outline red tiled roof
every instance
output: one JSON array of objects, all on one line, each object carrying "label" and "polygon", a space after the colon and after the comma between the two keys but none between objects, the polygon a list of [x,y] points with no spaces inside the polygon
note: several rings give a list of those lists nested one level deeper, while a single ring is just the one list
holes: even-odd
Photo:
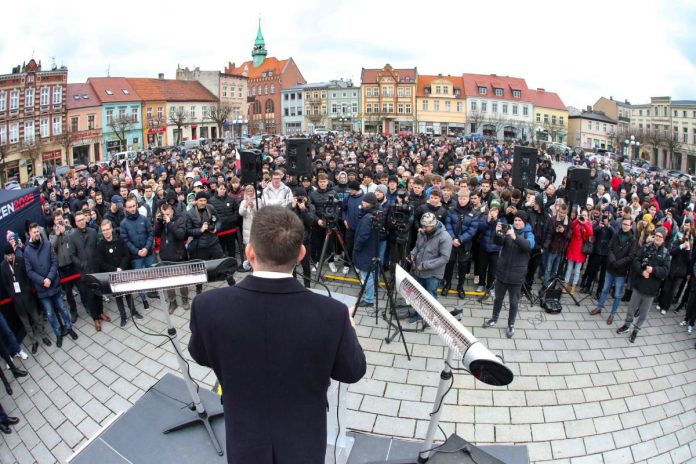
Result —
[{"label": "red tiled roof", "polygon": [[213,102],[218,99],[198,81],[175,80],[167,79],[143,78],[128,78],[129,82],[136,91],[141,97],[143,101],[198,101]]},{"label": "red tiled roof", "polygon": [[[125,77],[98,77],[96,78],[88,78],[87,83],[91,85],[95,93],[102,103],[123,102],[130,102],[141,101],[140,97],[130,85]],[[111,93],[110,95],[107,91]]]},{"label": "red tiled roof", "polygon": [[[485,87],[487,91],[486,97],[512,100],[531,101],[531,96],[525,80],[520,78],[504,76],[475,74],[468,74],[464,73],[462,77],[464,85],[464,92],[467,97],[481,96],[477,87]],[[503,95],[496,98],[494,88],[503,88]],[[512,96],[512,90],[521,90],[521,97],[517,98]]]},{"label": "red tiled roof", "polygon": [[279,60],[274,57],[267,57],[260,66],[254,68],[253,61],[247,61],[243,63],[238,67],[231,63],[226,67],[224,73],[236,76],[244,76],[250,79],[256,79],[262,77],[262,73],[269,71],[272,71],[274,76],[278,76],[281,75],[289,60]]},{"label": "red tiled roof", "polygon": [[562,101],[560,97],[556,93],[537,89],[539,90],[529,90],[532,96],[532,100],[535,106],[564,111],[567,111],[567,108]]},{"label": "red tiled roof", "polygon": [[101,106],[101,101],[96,95],[91,85],[84,83],[67,83],[67,109],[71,110],[97,106]]},{"label": "red tiled roof", "polygon": [[[458,89],[463,92],[456,98],[464,98],[461,78],[457,76],[425,75],[421,74],[417,76],[417,87],[416,94],[419,98],[425,96],[425,87],[431,87],[433,82],[441,79],[450,81],[453,85],[453,89]],[[444,96],[444,94],[438,95],[434,94],[432,87],[430,96]]]},{"label": "red tiled roof", "polygon": [[[416,82],[417,74],[417,68],[410,68],[406,69],[392,69],[397,74],[399,83],[407,82],[406,79],[407,79],[414,83]],[[361,74],[361,82],[370,84],[371,83],[377,83],[377,79],[378,73],[384,72],[384,68],[378,69],[369,69],[363,68]]]}]

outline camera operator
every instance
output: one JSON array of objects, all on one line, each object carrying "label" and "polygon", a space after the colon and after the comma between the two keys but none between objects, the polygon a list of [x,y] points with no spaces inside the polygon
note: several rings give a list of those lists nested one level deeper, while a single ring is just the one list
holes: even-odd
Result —
[{"label": "camera operator", "polygon": [[227,192],[227,188],[225,184],[221,183],[209,200],[210,204],[214,208],[218,215],[219,220],[218,227],[220,233],[225,233],[219,237],[220,245],[224,253],[229,257],[236,258],[237,232],[228,232],[239,225],[239,205]]},{"label": "camera operator", "polygon": [[501,211],[501,203],[497,200],[492,200],[487,216],[480,216],[478,223],[480,234],[480,245],[478,253],[478,259],[480,274],[479,279],[479,283],[486,295],[479,298],[479,301],[484,301],[492,291],[494,284],[498,258],[503,245],[496,243],[495,239],[497,224],[503,224],[506,228],[507,224],[506,216]]},{"label": "camera operator", "polygon": [[[316,223],[312,226],[311,246],[311,260],[315,263],[319,263],[326,236],[326,231],[327,227],[336,227],[339,218],[340,206],[335,190],[330,187],[329,182],[328,175],[324,172],[317,174],[317,188],[309,193],[309,198],[315,209],[317,219]],[[330,270],[335,273],[337,270],[335,265],[333,256],[334,250],[332,241],[330,241],[326,251]],[[329,217],[325,217],[327,213]]]},{"label": "camera operator", "polygon": [[[154,236],[161,238],[160,247],[160,259],[165,262],[183,262],[187,260],[187,253],[185,244],[187,237],[186,224],[187,218],[185,214],[177,212],[170,203],[164,203],[160,208],[156,216],[154,228]],[[177,306],[175,289],[167,289],[167,297],[169,301],[169,313],[173,313]],[[188,287],[182,286],[179,292],[181,296],[183,310],[189,310],[190,306],[188,296]]]},{"label": "camera operator", "polygon": [[591,252],[586,269],[582,279],[580,293],[589,293],[594,280],[598,280],[597,297],[603,288],[607,265],[607,261],[609,252],[609,244],[615,232],[610,225],[611,212],[605,211],[598,217],[592,219],[594,241],[592,254]]},{"label": "camera operator", "polygon": [[373,260],[379,252],[379,233],[380,223],[374,222],[381,220],[376,213],[378,201],[375,193],[371,192],[363,195],[361,191],[361,203],[363,215],[362,215],[355,230],[355,238],[352,257],[354,266],[358,270],[362,282],[365,283],[365,289],[362,300],[358,302],[358,306],[373,306],[375,295],[374,286],[374,277],[373,273],[368,273],[373,264]]},{"label": "camera operator", "polygon": [[[343,203],[342,208],[342,215],[344,224],[346,229],[345,242],[345,253],[346,261],[352,259],[355,233],[363,213],[362,202],[364,195],[360,187],[360,183],[354,180],[348,183],[349,195]],[[344,267],[345,274],[347,271]]]},{"label": "camera operator", "polygon": [[551,231],[547,238],[547,242],[544,246],[545,251],[544,256],[545,261],[544,266],[544,286],[548,286],[557,276],[559,267],[567,248],[571,238],[571,224],[568,215],[568,206],[561,200],[560,204],[554,206],[550,226]]},{"label": "camera operator", "polygon": [[[628,306],[628,312],[624,325],[617,329],[616,334],[622,334],[628,331],[633,323],[633,329],[630,338],[630,343],[634,342],[643,324],[647,318],[654,299],[664,279],[668,277],[671,261],[671,256],[665,245],[665,236],[667,231],[664,227],[660,227],[655,230],[654,234],[648,237],[644,246],[639,249],[632,263],[633,269],[637,275],[633,283],[632,294]],[[639,319],[634,323],[635,316]]]},{"label": "camera operator", "polygon": [[[317,220],[314,207],[309,201],[305,188],[301,187],[296,187],[293,191],[293,197],[291,205],[292,210],[302,222],[304,227],[304,235],[303,244],[306,249],[311,249],[312,227],[316,224]],[[306,252],[301,262],[304,284],[305,288],[310,288],[311,280],[310,258]],[[295,276],[295,270],[293,270],[293,276]]]},{"label": "camera operator", "polygon": [[528,203],[527,212],[529,216],[529,224],[535,239],[535,243],[532,249],[525,281],[526,289],[531,292],[535,274],[541,263],[546,251],[543,246],[546,242],[546,238],[550,233],[550,218],[544,209],[543,202],[541,194],[535,194]]},{"label": "camera operator", "polygon": [[518,211],[515,216],[513,225],[504,225],[500,223],[496,225],[496,233],[494,237],[494,242],[502,246],[496,267],[495,296],[492,317],[484,323],[483,328],[491,327],[496,324],[502,308],[502,304],[506,293],[509,293],[509,307],[508,326],[506,334],[508,338],[512,338],[514,334],[514,326],[518,308],[518,304],[521,288],[525,278],[531,251],[534,247],[535,239],[529,224],[528,214],[524,211]]},{"label": "camera operator", "polygon": [[479,219],[478,215],[474,213],[473,209],[469,202],[469,197],[468,193],[463,193],[458,197],[457,206],[450,210],[446,218],[446,229],[452,239],[452,248],[449,260],[445,268],[443,284],[441,291],[441,296],[446,296],[451,288],[451,282],[453,275],[455,262],[457,264],[458,280],[457,288],[458,296],[461,300],[466,296],[463,288],[467,269],[471,258],[472,243],[479,227]]}]

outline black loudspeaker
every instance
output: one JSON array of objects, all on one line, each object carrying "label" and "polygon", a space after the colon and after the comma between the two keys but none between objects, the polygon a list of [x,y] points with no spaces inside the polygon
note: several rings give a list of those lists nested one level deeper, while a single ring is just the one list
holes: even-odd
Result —
[{"label": "black loudspeaker", "polygon": [[254,184],[259,179],[262,165],[261,160],[261,152],[258,150],[239,150],[240,157],[241,171],[241,181],[242,185]]},{"label": "black loudspeaker", "polygon": [[590,169],[585,167],[574,166],[567,169],[567,182],[566,186],[568,191],[569,201],[572,205],[578,205],[584,208],[589,194],[590,174]]},{"label": "black loudspeaker", "polygon": [[521,190],[530,188],[531,189],[536,188],[535,182],[536,178],[537,156],[537,149],[523,146],[516,146],[514,152],[512,175],[512,182],[513,186]]},{"label": "black loudspeaker", "polygon": [[286,163],[288,175],[297,176],[312,176],[312,167],[310,157],[311,140],[307,138],[288,138],[286,141]]}]

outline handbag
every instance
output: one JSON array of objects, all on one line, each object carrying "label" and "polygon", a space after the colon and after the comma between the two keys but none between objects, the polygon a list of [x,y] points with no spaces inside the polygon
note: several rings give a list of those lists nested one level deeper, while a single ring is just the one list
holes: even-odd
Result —
[{"label": "handbag", "polygon": [[592,253],[593,248],[593,244],[592,242],[588,240],[586,242],[584,235],[584,225],[580,224],[580,230],[583,243],[582,242],[582,247],[581,251],[583,255],[588,255]]}]

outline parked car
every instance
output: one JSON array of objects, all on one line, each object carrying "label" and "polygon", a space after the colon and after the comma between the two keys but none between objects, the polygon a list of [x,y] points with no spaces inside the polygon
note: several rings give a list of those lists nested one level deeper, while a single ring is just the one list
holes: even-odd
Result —
[{"label": "parked car", "polygon": [[468,141],[480,142],[484,141],[484,136],[480,133],[472,133],[465,136],[465,140]]},{"label": "parked car", "polygon": [[5,190],[17,190],[21,189],[19,182],[16,178],[12,178],[5,182],[4,187]]}]

